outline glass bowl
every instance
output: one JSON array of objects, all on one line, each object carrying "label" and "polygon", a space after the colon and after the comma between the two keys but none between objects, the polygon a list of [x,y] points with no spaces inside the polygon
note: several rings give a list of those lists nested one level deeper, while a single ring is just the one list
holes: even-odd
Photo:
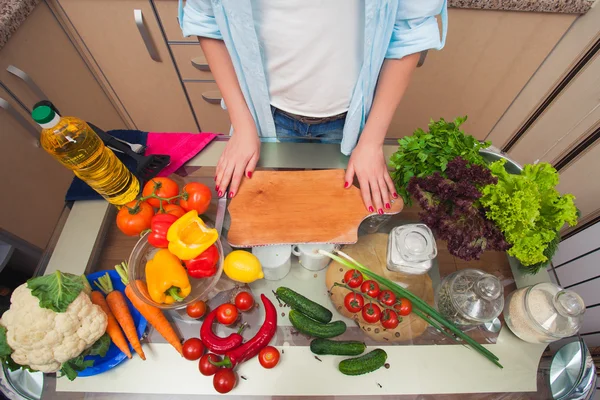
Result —
[{"label": "glass bowl", "polygon": [[[188,275],[192,289],[190,293],[182,302],[178,302],[171,304],[160,304],[155,302],[148,296],[142,293],[138,290],[137,285],[130,285],[136,296],[146,303],[161,309],[170,310],[175,310],[184,308],[189,304],[198,300],[202,300],[206,301],[209,293],[215,286],[222,275],[224,262],[223,249],[219,239],[215,243],[218,250],[219,256],[216,274],[208,278],[197,279],[193,278]],[[130,282],[137,280],[141,280],[146,283],[145,265],[147,261],[152,259],[157,251],[160,250],[152,246],[147,239],[149,232],[142,236],[136,244],[129,258],[129,266],[128,277]]]}]

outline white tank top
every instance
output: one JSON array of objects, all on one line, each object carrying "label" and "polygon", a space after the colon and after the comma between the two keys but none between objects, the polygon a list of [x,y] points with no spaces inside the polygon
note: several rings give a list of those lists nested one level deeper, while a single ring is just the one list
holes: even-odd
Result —
[{"label": "white tank top", "polygon": [[363,60],[364,15],[365,5],[363,0],[252,0],[253,12],[255,26],[264,60],[271,104],[279,109],[302,116],[323,117],[336,115],[347,111]]}]

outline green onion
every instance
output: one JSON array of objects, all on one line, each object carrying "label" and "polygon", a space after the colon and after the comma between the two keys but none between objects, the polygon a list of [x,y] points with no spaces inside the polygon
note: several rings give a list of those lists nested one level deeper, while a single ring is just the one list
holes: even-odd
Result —
[{"label": "green onion", "polygon": [[466,342],[470,346],[496,365],[503,369],[501,364],[498,362],[499,358],[469,336],[463,332],[456,326],[447,320],[432,307],[417,296],[386,278],[379,276],[343,252],[338,250],[337,253],[343,257],[332,254],[323,250],[319,250],[319,253],[327,256],[351,269],[356,269],[365,275],[373,279],[393,292],[398,296],[409,299],[413,303],[413,307],[427,315],[417,312],[413,308],[413,312],[437,329],[446,333],[438,324],[432,322],[433,320],[447,328],[455,335]]}]

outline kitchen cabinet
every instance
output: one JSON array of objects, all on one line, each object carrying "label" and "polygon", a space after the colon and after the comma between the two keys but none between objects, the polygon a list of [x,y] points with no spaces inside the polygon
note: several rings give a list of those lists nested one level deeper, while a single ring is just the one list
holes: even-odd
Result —
[{"label": "kitchen cabinet", "polygon": [[0,152],[0,180],[4,189],[0,198],[0,228],[44,250],[64,206],[65,193],[73,178],[73,174],[52,158],[37,144],[39,128],[29,119],[29,115],[7,91],[0,87],[0,125],[2,133],[2,148]]},{"label": "kitchen cabinet", "polygon": [[58,0],[59,4],[112,88],[138,129],[149,131],[178,132],[197,132],[198,128],[184,89],[170,54],[169,49],[151,3],[146,0]]},{"label": "kitchen cabinet", "polygon": [[230,122],[227,111],[221,107],[222,96],[215,82],[186,82],[185,85],[188,92],[195,112],[198,117],[203,132],[222,133],[229,134],[230,128]]},{"label": "kitchen cabinet", "polygon": [[195,37],[184,37],[180,28],[178,17],[178,0],[154,0],[153,2],[166,35],[167,40],[170,42],[193,42],[198,43],[197,38]]},{"label": "kitchen cabinet", "polygon": [[62,113],[79,117],[106,129],[122,129],[124,124],[118,113],[69,39],[47,5],[41,2],[0,51],[0,80],[28,109],[32,109],[34,104],[43,99],[50,99]]},{"label": "kitchen cabinet", "polygon": [[170,45],[173,56],[184,82],[190,80],[205,80],[214,81],[214,77],[211,72],[207,61],[200,45],[198,43],[194,44],[174,44]]}]

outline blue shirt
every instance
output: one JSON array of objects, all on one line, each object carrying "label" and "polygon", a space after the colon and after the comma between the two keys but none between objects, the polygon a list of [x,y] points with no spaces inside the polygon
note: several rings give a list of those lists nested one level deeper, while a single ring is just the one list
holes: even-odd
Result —
[{"label": "blue shirt", "polygon": [[[447,31],[447,0],[365,0],[364,61],[350,103],[346,119],[341,147],[342,154],[349,155],[356,145],[371,108],[380,69],[385,58],[400,58],[429,49],[443,49]],[[198,36],[223,40],[229,52],[242,91],[249,109],[256,123],[259,134],[264,137],[277,137],[271,111],[269,94],[264,64],[253,19],[251,2],[242,0],[187,0],[185,6],[179,1],[179,20],[184,36]],[[435,16],[441,13],[442,33],[441,37]]]}]

